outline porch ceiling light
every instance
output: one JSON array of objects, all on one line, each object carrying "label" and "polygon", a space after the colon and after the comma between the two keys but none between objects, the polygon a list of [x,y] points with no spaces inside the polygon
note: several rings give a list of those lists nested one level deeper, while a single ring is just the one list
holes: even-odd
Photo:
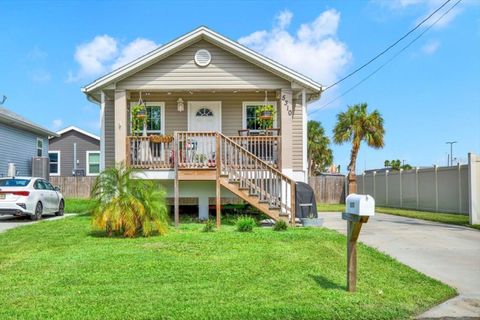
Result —
[{"label": "porch ceiling light", "polygon": [[184,102],[182,98],[178,98],[177,103],[177,109],[179,112],[183,112],[184,110]]}]

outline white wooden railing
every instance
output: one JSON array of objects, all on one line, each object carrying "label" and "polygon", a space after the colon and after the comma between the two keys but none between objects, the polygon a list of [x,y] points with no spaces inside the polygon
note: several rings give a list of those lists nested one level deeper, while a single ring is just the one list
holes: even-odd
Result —
[{"label": "white wooden railing", "polygon": [[295,206],[295,182],[268,163],[264,161],[248,150],[244,148],[232,139],[219,133],[220,139],[220,171],[222,176],[228,176],[229,182],[236,183],[250,195],[257,196],[259,201],[268,204],[271,209],[280,209],[280,215],[289,216],[292,222],[295,216],[294,208]]},{"label": "white wooden railing", "polygon": [[[152,141],[151,137],[143,136],[131,136],[127,137],[127,164],[134,168],[151,170],[168,169],[174,168],[174,158],[178,154],[179,164],[179,168],[216,168],[216,162],[215,152],[216,152],[215,132],[188,132],[182,131],[175,133],[175,139],[178,146],[178,153],[174,149],[174,141],[168,142],[156,142]],[[234,142],[268,164],[277,168],[280,168],[281,136],[234,136],[229,138]]]}]

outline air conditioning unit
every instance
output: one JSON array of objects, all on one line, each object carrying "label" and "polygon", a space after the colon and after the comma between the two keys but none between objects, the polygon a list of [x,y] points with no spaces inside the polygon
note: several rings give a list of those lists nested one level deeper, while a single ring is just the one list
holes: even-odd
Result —
[{"label": "air conditioning unit", "polygon": [[50,171],[49,170],[49,158],[47,157],[33,157],[32,160],[32,177],[40,177],[49,180]]}]

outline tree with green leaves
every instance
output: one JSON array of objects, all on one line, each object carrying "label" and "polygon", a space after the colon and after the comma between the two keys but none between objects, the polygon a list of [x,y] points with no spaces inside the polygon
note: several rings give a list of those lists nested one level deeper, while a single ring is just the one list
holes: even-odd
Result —
[{"label": "tree with green leaves", "polygon": [[331,165],[333,161],[333,154],[330,148],[330,139],[325,135],[325,131],[320,122],[312,120],[309,120],[307,126],[307,144],[308,166],[308,170],[309,176],[317,175],[320,173],[325,171],[327,167]]},{"label": "tree with green leaves", "polygon": [[367,103],[362,103],[347,107],[347,111],[341,112],[337,115],[337,122],[333,130],[333,139],[336,144],[342,144],[348,142],[352,144],[350,160],[348,169],[349,193],[355,193],[357,188],[356,181],[356,162],[362,141],[368,144],[367,145],[376,149],[384,148],[384,138],[385,130],[383,125],[384,121],[378,110],[368,113],[367,108]]},{"label": "tree with green leaves", "polygon": [[393,172],[394,171],[399,171],[400,169],[407,170],[411,170],[412,168],[412,166],[408,164],[402,164],[402,162],[398,159],[394,160],[390,160],[392,161],[386,160],[385,159],[384,166],[387,168],[391,168]]},{"label": "tree with green leaves", "polygon": [[98,176],[92,190],[91,196],[96,203],[93,213],[93,227],[106,231],[109,236],[116,235],[122,235],[126,237],[134,237],[139,235],[148,236],[155,232],[162,234],[166,234],[168,227],[168,213],[165,200],[165,193],[153,181],[134,178],[132,169],[126,167],[122,164],[117,167],[107,169]]}]

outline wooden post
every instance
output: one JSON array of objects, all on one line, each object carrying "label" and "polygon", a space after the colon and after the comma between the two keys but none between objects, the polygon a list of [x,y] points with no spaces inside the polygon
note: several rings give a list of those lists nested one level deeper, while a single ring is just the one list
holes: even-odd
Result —
[{"label": "wooden post", "polygon": [[221,222],[221,187],[220,183],[221,169],[221,158],[220,151],[221,153],[220,142],[221,142],[220,137],[220,135],[217,131],[216,136],[216,156],[215,154],[216,161],[215,159],[216,167],[216,222],[217,228],[220,228]]},{"label": "wooden post", "polygon": [[178,139],[178,135],[175,131],[174,138],[174,151],[175,149],[174,158],[174,167],[175,171],[174,188],[174,215],[175,227],[179,227],[179,187],[178,172],[179,152]]},{"label": "wooden post", "polygon": [[362,225],[364,223],[368,222],[368,216],[363,216],[355,215],[347,213],[342,213],[342,219],[347,220],[347,291],[352,292],[356,292],[357,270],[357,242]]}]

